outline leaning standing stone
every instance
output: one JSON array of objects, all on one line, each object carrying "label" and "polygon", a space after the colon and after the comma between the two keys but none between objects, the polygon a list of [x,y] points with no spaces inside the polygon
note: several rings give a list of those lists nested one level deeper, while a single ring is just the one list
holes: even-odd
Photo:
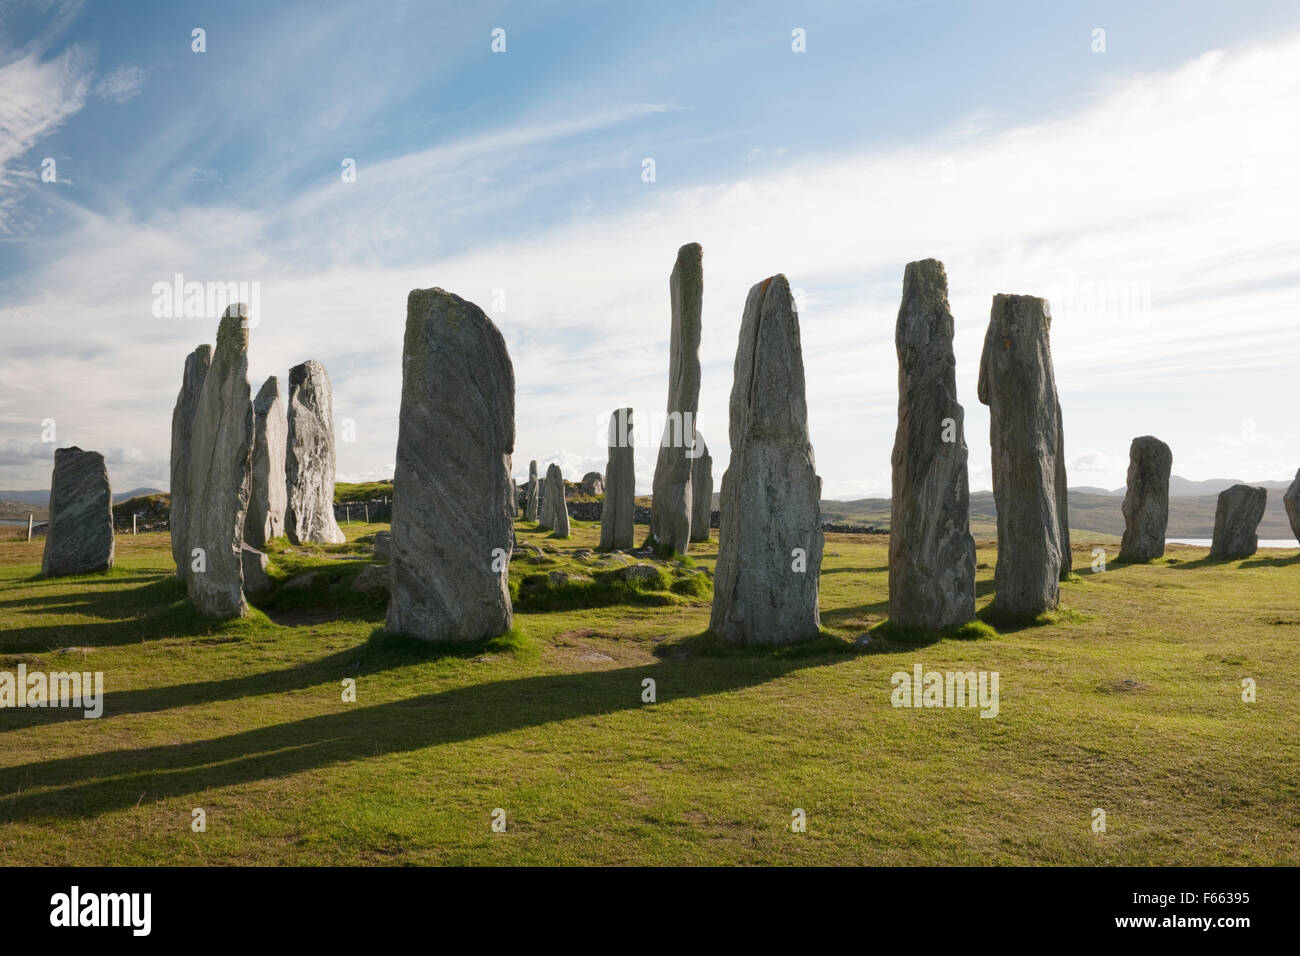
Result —
[{"label": "leaning standing stone", "polygon": [[513,369],[502,334],[477,306],[443,289],[413,290],[409,296],[403,355],[403,375],[391,531],[391,593],[385,629],[430,641],[475,641],[500,635],[513,626],[508,574],[517,502],[511,467],[515,430]]},{"label": "leaning standing stone", "polygon": [[254,401],[255,431],[252,470],[252,488],[245,534],[246,543],[256,549],[262,548],[267,540],[283,535],[287,501],[286,480],[287,418],[276,375],[271,376],[265,382]]},{"label": "leaning standing stone", "polygon": [[223,619],[243,616],[248,612],[243,591],[242,557],[243,535],[250,495],[254,415],[247,375],[248,330],[246,305],[230,305],[220,322],[212,363],[205,378],[193,424],[187,547],[191,548],[186,578],[189,597],[201,613]]},{"label": "leaning standing stone", "polygon": [[529,478],[525,488],[524,516],[527,521],[538,521],[539,511],[539,494],[540,484],[538,474],[538,464],[536,460],[531,460],[529,467]]},{"label": "leaning standing stone", "polygon": [[1151,561],[1161,557],[1164,551],[1169,509],[1169,488],[1173,454],[1168,445],[1153,436],[1142,436],[1132,439],[1126,482],[1126,493],[1122,508],[1125,524],[1119,556],[1120,561],[1137,563]]},{"label": "leaning standing stone", "polygon": [[346,539],[334,517],[334,489],[336,465],[332,404],[332,389],[324,366],[315,361],[308,361],[292,368],[289,375],[288,425],[286,466],[287,500],[284,530],[292,543],[343,543]]},{"label": "leaning standing stone", "polygon": [[1294,536],[1300,541],[1300,470],[1298,470],[1292,483],[1284,494],[1283,501],[1286,513]]},{"label": "leaning standing stone", "polygon": [[940,630],[972,620],[975,610],[975,546],[969,528],[968,450],[964,438],[964,410],[957,400],[953,346],[954,322],[948,300],[946,273],[942,262],[930,259],[907,264],[896,328],[896,348],[898,359],[898,423],[892,457],[892,516],[889,539],[889,615],[892,622],[904,627]]},{"label": "leaning standing stone", "polygon": [[565,497],[565,487],[561,471],[558,464],[553,463],[548,466],[547,473],[541,491],[541,510],[538,527],[553,529],[555,536],[561,538],[567,538],[570,533],[569,517]]},{"label": "leaning standing stone", "polygon": [[100,453],[70,447],[55,450],[41,573],[47,577],[96,573],[111,569],[114,561],[114,535],[112,513],[112,493],[104,458]]},{"label": "leaning standing stone", "polygon": [[172,420],[170,469],[170,527],[171,545],[177,576],[183,580],[190,563],[189,549],[186,545],[187,532],[192,430],[194,418],[205,377],[211,363],[212,349],[209,344],[199,346],[186,358],[181,389],[174,408]]},{"label": "leaning standing stone", "polygon": [[710,538],[713,490],[712,459],[703,435],[697,429],[695,451],[699,454],[691,461],[692,471],[691,476],[692,510],[690,537],[691,542],[707,542]]},{"label": "leaning standing stone", "polygon": [[1051,314],[1046,300],[1032,296],[995,294],[981,360],[978,384],[978,399],[990,407],[990,440],[998,538],[994,609],[1014,617],[1032,617],[1058,606],[1062,550],[1058,491],[1059,419],[1049,337]]},{"label": "leaning standing stone", "polygon": [[823,544],[819,505],[821,488],[808,431],[804,373],[797,316],[786,276],[776,275],[752,287],[746,300],[736,357],[730,403],[731,462],[721,481],[721,522],[710,629],[721,641],[731,644],[779,646],[819,636],[818,587]]},{"label": "leaning standing stone", "polygon": [[601,534],[600,547],[604,550],[631,550],[634,546],[635,484],[632,408],[621,408],[610,415],[608,443],[608,459],[605,474],[604,498],[601,515]]},{"label": "leaning standing stone", "polygon": [[702,293],[702,248],[697,242],[681,246],[670,279],[671,325],[670,342],[670,373],[666,422],[653,477],[650,540],[657,546],[681,553],[688,551],[692,510],[691,459],[687,456],[694,443],[700,379],[699,347],[701,335]]},{"label": "leaning standing stone", "polygon": [[1227,559],[1248,557],[1256,552],[1258,545],[1257,531],[1266,506],[1267,489],[1239,484],[1222,491],[1218,496],[1210,557]]}]

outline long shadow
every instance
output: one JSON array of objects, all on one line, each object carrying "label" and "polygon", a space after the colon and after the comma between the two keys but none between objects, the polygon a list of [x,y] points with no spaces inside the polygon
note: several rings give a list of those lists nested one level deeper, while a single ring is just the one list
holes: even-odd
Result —
[{"label": "long shadow", "polygon": [[[822,660],[773,657],[714,660],[664,661],[632,668],[571,674],[544,675],[473,685],[367,707],[339,703],[338,712],[197,742],[114,751],[0,768],[0,818],[8,822],[45,817],[88,817],[137,804],[145,795],[154,800],[273,778],[385,753],[404,753],[557,722],[648,707],[647,720],[661,719],[641,700],[643,678],[654,678],[659,701],[703,697],[758,685],[794,670],[843,661],[837,654]],[[31,787],[57,787],[52,791],[31,792]]]},{"label": "long shadow", "polygon": [[1242,568],[1255,567],[1284,567],[1297,564],[1300,564],[1300,553],[1286,557],[1254,557],[1244,560],[1241,565]]},{"label": "long shadow", "polygon": [[820,573],[824,576],[829,574],[844,573],[874,573],[887,572],[889,569],[887,565],[876,567],[860,567],[822,568]]},{"label": "long shadow", "polygon": [[[89,576],[91,580],[86,580],[84,575],[76,584],[100,583],[116,585],[154,582],[158,580],[157,575],[143,575],[132,577],[116,576],[106,573],[99,576]],[[28,586],[34,585],[65,586],[70,583],[66,578],[46,578],[38,574],[27,578],[12,579],[0,587],[0,591],[11,589],[19,585]],[[24,607],[47,598],[29,598],[0,601],[0,607]],[[48,599],[56,600],[97,595],[105,592],[99,591],[82,594],[68,593],[50,593]]]}]

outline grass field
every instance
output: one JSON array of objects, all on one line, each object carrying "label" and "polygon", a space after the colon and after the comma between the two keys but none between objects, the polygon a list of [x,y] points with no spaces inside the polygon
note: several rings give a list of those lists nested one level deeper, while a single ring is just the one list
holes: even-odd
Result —
[{"label": "grass field", "polygon": [[[1088,572],[1092,541],[1075,539],[1076,576],[1062,586],[1064,610],[1047,622],[973,640],[906,637],[881,629],[863,649],[853,643],[887,617],[887,538],[828,534],[821,587],[824,640],[782,653],[725,651],[707,640],[708,598],[678,589],[616,598],[588,592],[583,609],[526,610],[547,603],[521,599],[512,635],[472,648],[423,647],[379,634],[384,604],[348,589],[379,526],[351,524],[349,545],[275,557],[276,580],[317,569],[311,588],[282,588],[247,620],[214,626],[195,618],[173,576],[167,535],[118,537],[116,569],[106,576],[40,581],[40,544],[0,542],[0,669],[102,670],[108,690],[103,718],[86,721],[77,710],[0,710],[0,861],[17,864],[1297,864],[1300,846],[1300,552],[1212,563],[1203,549],[1173,546],[1165,563]],[[998,671],[1001,711],[987,720],[975,709],[895,709],[890,675],[919,663],[927,670]],[[520,539],[565,550],[596,546],[598,528],[575,521],[572,540],[557,543],[521,524]],[[557,554],[512,564],[512,580],[581,562]],[[991,599],[994,549],[980,543],[979,604]],[[692,553],[697,568],[711,569],[716,547]],[[1258,701],[1242,702],[1242,678],[1257,681]],[[356,702],[342,701],[343,679],[356,679]],[[654,678],[657,702],[643,703],[643,679]],[[806,811],[806,832],[791,832],[794,809]],[[195,807],[206,812],[206,833],[190,828]],[[1092,831],[1094,807],[1106,811],[1106,832]],[[505,810],[506,832],[491,832],[496,808]]]}]

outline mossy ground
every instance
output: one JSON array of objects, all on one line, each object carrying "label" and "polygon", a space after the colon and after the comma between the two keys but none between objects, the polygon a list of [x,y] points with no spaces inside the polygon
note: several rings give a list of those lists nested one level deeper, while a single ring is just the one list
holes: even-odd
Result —
[{"label": "mossy ground", "polygon": [[[173,576],[166,534],[118,538],[116,569],[108,575],[40,581],[40,543],[0,542],[0,669],[102,670],[109,691],[101,720],[67,710],[0,710],[0,860],[17,864],[611,863],[716,864],[1247,864],[1300,863],[1300,554],[1288,551],[1232,562],[1208,561],[1204,549],[1173,547],[1166,562],[1088,573],[1088,539],[1074,542],[1079,573],[1063,585],[1064,610],[1031,625],[974,628],[947,636],[878,628],[887,616],[887,538],[828,534],[821,586],[824,638],[798,649],[749,651],[718,647],[706,634],[710,597],[674,591],[686,568],[668,570],[669,588],[577,599],[562,590],[544,610],[520,600],[513,633],[472,647],[433,646],[381,633],[383,604],[350,591],[378,525],[350,525],[348,545],[271,554],[278,590],[245,620],[216,625],[195,616]],[[1000,715],[984,720],[976,709],[893,709],[891,675],[919,663],[927,670],[998,670]],[[598,529],[577,521],[567,542],[521,524],[522,541],[556,548],[555,565],[512,563],[513,587],[527,574],[595,567],[571,555],[597,546]],[[991,598],[994,549],[979,546],[980,607]],[[712,572],[716,546],[692,548],[694,568]],[[302,573],[320,573],[293,598],[282,584]],[[1242,703],[1242,678],[1257,681],[1258,702]],[[807,812],[807,833],[790,832],[794,809]],[[191,831],[192,809],[206,810],[207,832]],[[1106,810],[1106,833],[1091,831],[1093,808]],[[491,832],[493,809],[506,810],[506,833]],[[342,701],[343,679],[356,679],[356,703]],[[643,703],[645,679],[654,679],[657,702]]]}]

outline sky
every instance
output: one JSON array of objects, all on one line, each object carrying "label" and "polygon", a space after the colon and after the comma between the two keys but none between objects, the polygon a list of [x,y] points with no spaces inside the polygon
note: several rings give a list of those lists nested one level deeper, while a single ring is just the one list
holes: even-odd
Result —
[{"label": "sky", "polygon": [[980,350],[995,292],[1047,296],[1070,486],[1122,487],[1132,437],[1154,433],[1173,448],[1174,472],[1190,479],[1289,480],[1300,466],[1300,417],[1294,413],[1300,326],[1300,6],[1286,2],[924,2],[652,4],[231,2],[0,2],[0,489],[46,489],[55,447],[75,445],[105,453],[114,489],[168,486],[170,422],[186,353],[215,337],[218,315],[166,315],[156,302],[160,282],[249,283],[260,303],[249,352],[251,388],[309,358],[323,362],[333,382],[339,481],[393,476],[406,302],[410,289],[440,286],[479,304],[504,333],[516,375],[515,477],[556,460],[570,479],[605,466],[605,422],[619,406],[637,410],[637,492],[648,493],[668,387],[669,275],[679,246],[697,240],[705,249],[700,425],[720,476],[728,461],[727,410],[742,307],[750,286],[779,271],[797,292],[812,439],[825,498],[886,497],[898,403],[894,330],[905,263],[932,256],[946,263],[973,491],[991,488],[987,409],[975,397]]}]

